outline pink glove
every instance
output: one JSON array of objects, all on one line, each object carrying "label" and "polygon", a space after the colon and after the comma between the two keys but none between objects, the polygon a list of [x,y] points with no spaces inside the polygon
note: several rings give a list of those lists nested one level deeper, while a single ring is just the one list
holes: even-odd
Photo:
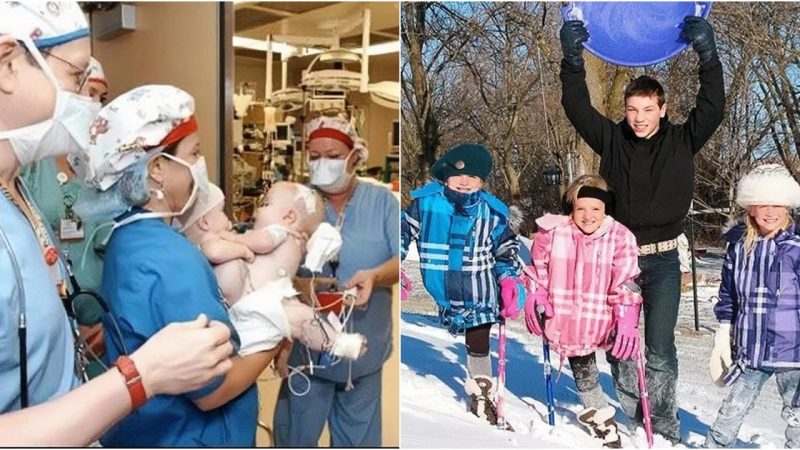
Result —
[{"label": "pink glove", "polygon": [[640,305],[614,305],[613,310],[616,323],[616,335],[614,345],[611,351],[612,356],[620,360],[631,358],[635,358],[639,353],[640,345],[640,337],[638,328],[640,309]]},{"label": "pink glove", "polygon": [[552,304],[548,301],[548,294],[545,288],[539,286],[534,294],[528,300],[525,305],[525,312],[526,324],[529,332],[539,336],[543,336],[543,329],[537,317],[537,308],[541,308],[543,310],[542,319],[554,317],[554,312]]},{"label": "pink glove", "polygon": [[401,268],[401,300],[407,300],[408,294],[412,288],[412,283],[410,279],[406,276],[405,272]]},{"label": "pink glove", "polygon": [[501,292],[502,306],[500,313],[502,317],[507,319],[510,318],[515,319],[519,314],[520,309],[523,307],[524,303],[520,303],[520,291],[522,291],[522,302],[524,302],[524,289],[522,286],[522,282],[519,278],[513,277],[506,277],[499,282]]}]

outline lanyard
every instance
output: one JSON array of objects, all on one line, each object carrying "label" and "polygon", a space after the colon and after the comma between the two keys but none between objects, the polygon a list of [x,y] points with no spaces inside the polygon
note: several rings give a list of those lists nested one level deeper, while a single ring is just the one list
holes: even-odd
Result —
[{"label": "lanyard", "polygon": [[[358,187],[358,180],[356,179],[354,183],[353,188],[349,196],[345,202],[341,210],[337,215],[336,220],[334,225],[336,229],[340,234],[344,224],[348,207],[355,194],[355,192]],[[328,262],[331,268],[333,278],[337,277],[336,273],[339,266],[339,256],[338,252]],[[330,206],[335,212],[335,209],[331,204]]]}]

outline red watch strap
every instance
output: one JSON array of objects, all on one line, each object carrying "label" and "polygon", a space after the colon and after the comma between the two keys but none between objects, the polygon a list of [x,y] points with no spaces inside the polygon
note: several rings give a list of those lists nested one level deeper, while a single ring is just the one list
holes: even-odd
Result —
[{"label": "red watch strap", "polygon": [[134,410],[146,403],[147,397],[142,381],[141,377],[132,359],[124,355],[118,358],[114,364],[123,376],[131,398],[132,404],[132,410]]}]

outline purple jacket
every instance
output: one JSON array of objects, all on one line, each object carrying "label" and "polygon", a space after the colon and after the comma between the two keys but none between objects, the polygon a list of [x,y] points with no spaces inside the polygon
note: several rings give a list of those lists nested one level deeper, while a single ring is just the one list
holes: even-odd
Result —
[{"label": "purple jacket", "polygon": [[738,377],[744,367],[761,368],[800,368],[800,241],[799,230],[793,223],[788,229],[769,239],[759,237],[750,255],[745,256],[743,244],[745,228],[743,224],[738,224],[724,234],[728,244],[725,261],[723,266],[719,300],[714,309],[715,314],[720,323],[732,323],[734,332],[734,367],[725,378],[726,383],[731,383]]}]

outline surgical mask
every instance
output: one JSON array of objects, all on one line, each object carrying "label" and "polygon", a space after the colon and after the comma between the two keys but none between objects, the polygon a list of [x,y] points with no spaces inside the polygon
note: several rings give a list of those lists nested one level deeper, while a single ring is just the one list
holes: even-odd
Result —
[{"label": "surgical mask", "polygon": [[56,78],[51,69],[39,51],[27,37],[22,41],[47,77],[54,84],[56,91],[56,98],[54,112],[52,117],[35,124],[12,130],[0,131],[0,140],[8,140],[17,158],[22,166],[30,164],[50,156],[88,151],[91,125],[101,108],[101,103],[93,101],[90,97],[83,96],[61,89]]},{"label": "surgical mask", "polygon": [[199,197],[207,199],[209,191],[209,183],[205,160],[203,156],[199,157],[194,164],[189,164],[183,160],[174,156],[164,153],[158,156],[163,156],[188,168],[190,171],[193,181],[193,187],[189,198],[180,211],[169,214],[172,216],[180,216],[187,212]]},{"label": "surgical mask", "polygon": [[[176,217],[182,215],[187,212],[199,197],[208,198],[209,187],[209,183],[206,170],[205,158],[201,156],[194,164],[189,164],[181,159],[165,153],[160,153],[155,156],[162,156],[189,168],[193,181],[193,187],[189,198],[179,212],[149,212],[136,214],[128,217],[119,222],[115,223],[114,230],[128,224],[139,220],[151,218],[174,218],[170,224],[173,229],[180,230],[183,226],[182,222]],[[163,194],[158,195],[163,196]]]},{"label": "surgical mask", "polygon": [[352,151],[347,158],[341,159],[318,158],[318,159],[309,161],[310,183],[326,193],[333,194],[339,193],[343,191],[354,175],[353,173],[347,173],[346,167],[347,161],[352,154]]}]

